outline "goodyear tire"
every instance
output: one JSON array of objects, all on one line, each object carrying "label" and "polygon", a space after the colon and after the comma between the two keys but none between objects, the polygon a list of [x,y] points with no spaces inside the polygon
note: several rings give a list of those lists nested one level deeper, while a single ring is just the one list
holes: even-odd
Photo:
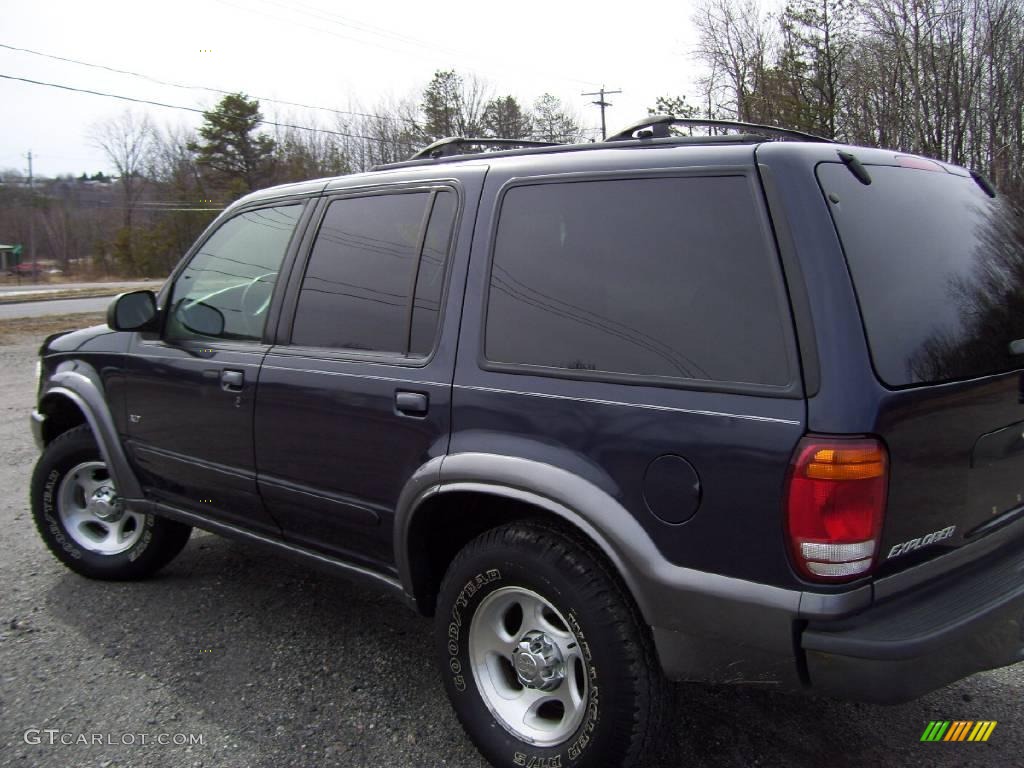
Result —
[{"label": "goodyear tire", "polygon": [[36,465],[31,482],[31,508],[38,532],[54,556],[72,570],[86,577],[108,580],[133,580],[149,576],[171,561],[184,547],[191,533],[191,526],[123,508],[98,447],[87,425],[70,430],[56,438],[47,446]]},{"label": "goodyear tire", "polygon": [[437,613],[436,644],[446,688],[458,717],[481,753],[495,766],[545,768],[637,765],[651,752],[660,732],[666,684],[656,664],[651,640],[631,599],[600,557],[574,535],[543,523],[517,523],[490,530],[468,544],[450,565],[440,590]]}]

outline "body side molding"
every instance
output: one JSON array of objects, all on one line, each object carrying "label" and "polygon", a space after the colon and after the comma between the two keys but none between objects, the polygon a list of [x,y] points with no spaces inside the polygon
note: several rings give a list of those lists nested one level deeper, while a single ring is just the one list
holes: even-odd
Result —
[{"label": "body side molding", "polygon": [[791,623],[800,616],[841,616],[865,607],[871,600],[870,586],[841,595],[816,595],[691,569],[669,562],[634,517],[613,496],[579,476],[553,465],[513,456],[481,453],[463,453],[444,456],[436,481],[405,489],[395,516],[395,554],[399,577],[408,596],[415,595],[411,572],[409,530],[417,511],[426,500],[440,494],[467,491],[485,493],[530,503],[565,520],[590,539],[609,559],[633,596],[647,624],[668,630],[693,632],[695,627],[716,635],[745,638],[753,647],[769,643],[779,646],[772,649],[792,653]]},{"label": "body side molding", "polygon": [[[355,581],[386,588],[392,594],[400,596],[402,592],[401,586],[395,577],[341,559],[307,549],[299,545],[224,522],[212,520],[165,503],[146,501],[146,511],[229,538],[246,541],[295,556],[317,566]],[[406,601],[409,606],[414,607],[410,601]]]}]

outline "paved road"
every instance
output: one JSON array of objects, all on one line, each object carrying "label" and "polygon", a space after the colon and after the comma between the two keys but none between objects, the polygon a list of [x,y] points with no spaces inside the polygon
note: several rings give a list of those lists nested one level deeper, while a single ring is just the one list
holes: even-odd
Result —
[{"label": "paved road", "polygon": [[[181,556],[155,579],[135,584],[90,582],[65,570],[44,549],[33,530],[27,503],[27,483],[36,455],[26,423],[33,396],[33,361],[39,338],[0,347],[0,619],[0,767],[41,768],[76,766],[179,768],[302,768],[336,766],[408,767],[485,765],[454,720],[430,655],[430,625],[393,599],[241,544],[198,533]],[[889,708],[785,696],[766,691],[679,686],[675,692],[669,750],[651,768],[783,766],[794,768],[903,766],[1020,766],[1024,752],[1024,718],[1020,710],[1024,665],[979,675],[911,704]],[[931,719],[988,719],[1000,721],[987,744],[922,744],[917,740]],[[24,743],[27,729],[59,729],[56,745]],[[60,746],[58,739],[67,734],[116,743]],[[178,734],[203,737],[203,744],[173,745]],[[171,745],[154,743],[160,734],[168,734]]]},{"label": "paved road", "polygon": [[37,301],[20,303],[0,304],[0,320],[30,317],[40,317],[54,315],[64,315],[89,312],[104,312],[112,300],[112,296],[105,297],[90,298],[63,299],[48,301]]},{"label": "paved road", "polygon": [[161,281],[148,280],[147,281],[111,282],[55,283],[40,283],[36,284],[24,283],[0,284],[0,297],[6,297],[24,293],[34,294],[79,289],[99,289],[111,287],[116,291],[146,288],[159,285]]}]

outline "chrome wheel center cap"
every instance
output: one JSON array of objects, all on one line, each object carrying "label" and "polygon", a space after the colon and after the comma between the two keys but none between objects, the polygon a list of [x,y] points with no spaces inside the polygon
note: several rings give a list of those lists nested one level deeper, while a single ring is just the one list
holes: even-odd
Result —
[{"label": "chrome wheel center cap", "polygon": [[522,636],[512,654],[512,662],[519,681],[524,687],[546,691],[552,691],[560,685],[564,677],[564,665],[562,655],[558,647],[545,633],[538,631],[530,631]]},{"label": "chrome wheel center cap", "polygon": [[123,514],[123,506],[114,489],[110,486],[102,486],[97,488],[88,501],[88,510],[99,519],[105,522],[116,522]]}]

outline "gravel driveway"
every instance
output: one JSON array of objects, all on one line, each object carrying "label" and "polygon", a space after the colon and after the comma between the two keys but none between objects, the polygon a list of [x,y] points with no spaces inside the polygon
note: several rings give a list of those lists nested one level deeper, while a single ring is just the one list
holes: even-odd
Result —
[{"label": "gravel driveway", "polygon": [[[185,552],[154,580],[132,584],[92,582],[69,573],[50,556],[35,534],[28,508],[28,480],[36,455],[26,420],[34,395],[34,358],[40,338],[22,335],[0,349],[0,544],[0,767],[125,766],[267,768],[330,766],[485,766],[452,714],[430,656],[430,625],[387,594],[373,592],[246,545],[196,533]],[[1024,684],[1024,664],[961,682],[912,704],[888,708],[777,695],[767,691],[678,686],[675,693],[673,742],[656,765],[736,767],[761,766],[1007,766],[1024,764],[1019,708]],[[919,743],[928,720],[998,720],[989,743]]]}]

